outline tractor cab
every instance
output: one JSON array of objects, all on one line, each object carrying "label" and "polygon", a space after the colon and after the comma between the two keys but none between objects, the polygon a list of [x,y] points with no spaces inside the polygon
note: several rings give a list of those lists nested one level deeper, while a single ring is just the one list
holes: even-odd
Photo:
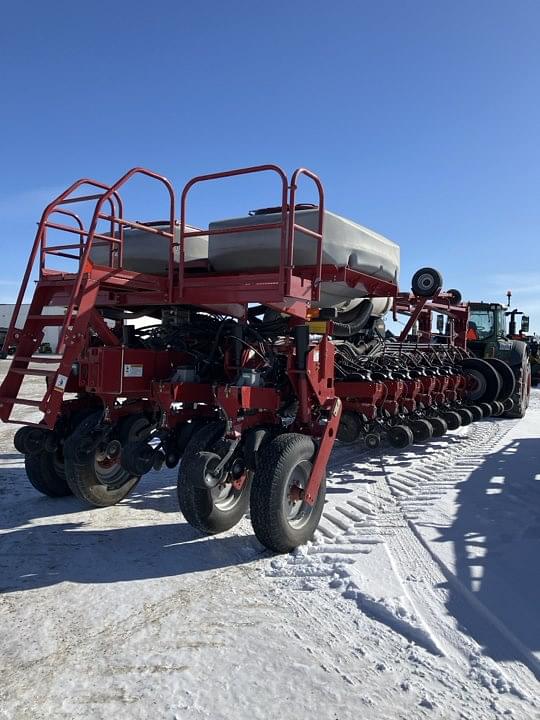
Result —
[{"label": "tractor cab", "polygon": [[468,324],[467,335],[468,347],[474,354],[481,357],[486,356],[493,356],[493,352],[498,346],[501,340],[506,340],[506,319],[504,309],[502,305],[495,303],[487,303],[479,302],[477,303],[470,303],[470,312]]}]

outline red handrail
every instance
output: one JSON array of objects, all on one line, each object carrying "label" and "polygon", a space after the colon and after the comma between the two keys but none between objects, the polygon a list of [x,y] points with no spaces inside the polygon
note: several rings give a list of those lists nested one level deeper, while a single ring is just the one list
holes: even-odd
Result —
[{"label": "red handrail", "polygon": [[[312,291],[312,299],[319,300],[322,269],[322,241],[324,218],[324,189],[318,176],[303,167],[294,172],[289,186],[287,176],[278,165],[266,164],[194,177],[185,185],[181,195],[180,238],[180,252],[178,294],[178,301],[182,302],[185,268],[185,239],[191,237],[273,229],[281,229],[280,260],[278,271],[278,279],[284,297],[291,295],[292,273],[294,266],[294,231],[298,230],[318,240],[316,256],[316,271]],[[187,195],[194,185],[201,182],[228,177],[270,171],[279,174],[282,184],[281,222],[246,225],[239,227],[220,228],[186,232]],[[318,189],[319,201],[318,231],[314,232],[295,223],[295,203],[298,177],[305,175],[314,181]]]},{"label": "red handrail", "polygon": [[[40,254],[40,278],[42,277],[46,250],[46,224],[50,215],[58,210],[57,206],[66,203],[83,201],[88,198],[84,196],[79,196],[72,198],[68,197],[79,188],[85,185],[101,189],[108,190],[110,186],[88,178],[82,178],[76,181],[50,203],[46,207],[39,222],[31,252],[19,291],[3,346],[4,351],[8,348],[13,339],[13,335],[34,264],[39,250]],[[115,195],[116,200],[121,214],[122,210],[121,199]],[[68,214],[66,210],[61,214]]]},{"label": "red handrail", "polygon": [[[103,217],[102,212],[103,204],[107,201],[112,202],[111,197],[118,197],[118,190],[135,175],[140,174],[157,180],[165,186],[169,195],[170,213],[169,226],[171,238],[169,244],[169,300],[171,299],[172,291],[174,257],[173,253],[175,204],[175,195],[173,187],[167,178],[142,167],[135,167],[128,171],[117,181],[99,196],[89,228],[87,239],[80,262],[80,269],[71,291],[66,314],[60,333],[58,347],[59,353],[64,345],[66,334],[82,284],[83,272],[89,258],[99,219]],[[122,267],[123,255],[124,226],[131,223],[123,219],[123,207],[120,217],[115,217],[113,208],[110,215],[111,225],[118,223],[120,232],[120,250],[119,267]],[[111,244],[117,239],[111,236]],[[156,233],[166,236],[161,230]]]}]

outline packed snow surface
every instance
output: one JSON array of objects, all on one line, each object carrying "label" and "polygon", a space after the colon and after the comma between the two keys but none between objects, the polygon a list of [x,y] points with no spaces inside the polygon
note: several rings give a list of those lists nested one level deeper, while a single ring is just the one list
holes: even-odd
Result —
[{"label": "packed snow surface", "polygon": [[540,718],[539,686],[540,670],[540,392],[535,391],[525,420],[486,420],[403,452],[386,448],[369,454],[359,446],[337,447],[332,456],[325,513],[313,542],[287,556],[272,556],[257,543],[247,519],[229,533],[204,539],[185,523],[177,508],[174,470],[146,475],[134,493],[116,507],[89,510],[74,498],[52,500],[36,493],[26,480],[22,458],[11,445],[15,426],[1,425],[0,460],[0,718],[226,719],[413,720],[417,718],[475,720]]}]

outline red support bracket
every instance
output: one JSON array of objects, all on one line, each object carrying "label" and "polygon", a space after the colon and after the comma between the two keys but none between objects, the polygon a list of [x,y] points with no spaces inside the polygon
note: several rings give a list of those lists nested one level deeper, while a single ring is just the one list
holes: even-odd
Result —
[{"label": "red support bracket", "polygon": [[309,480],[305,489],[304,500],[310,505],[314,505],[318,496],[320,486],[336,437],[342,411],[342,401],[338,398],[334,398],[329,404],[329,411],[330,415],[319,445]]}]

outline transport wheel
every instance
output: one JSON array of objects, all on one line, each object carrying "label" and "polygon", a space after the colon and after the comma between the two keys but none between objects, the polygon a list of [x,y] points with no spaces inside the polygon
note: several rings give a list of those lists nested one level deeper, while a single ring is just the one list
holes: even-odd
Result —
[{"label": "transport wheel", "polygon": [[288,552],[310,540],[318,525],[325,501],[326,479],[322,478],[317,499],[314,505],[309,505],[302,497],[311,474],[315,452],[315,445],[312,439],[306,435],[295,433],[285,433],[274,439],[263,448],[252,483],[250,507],[251,520],[256,537],[266,548],[279,553]]},{"label": "transport wheel", "polygon": [[149,421],[141,414],[126,417],[119,422],[115,434],[117,438],[108,442],[99,442],[92,433],[101,421],[102,411],[97,411],[84,419],[66,441],[64,448],[66,475],[67,483],[76,497],[96,507],[104,507],[116,504],[129,494],[141,477],[132,474],[123,468],[120,462],[121,450],[123,444],[141,439],[152,429]]},{"label": "transport wheel", "polygon": [[429,421],[433,429],[433,437],[440,437],[444,435],[448,430],[448,426],[445,420],[441,417],[430,417]]},{"label": "transport wheel", "polygon": [[388,429],[387,434],[388,442],[392,447],[402,449],[407,447],[414,442],[414,438],[413,431],[408,427],[404,425],[397,425]]},{"label": "transport wheel", "polygon": [[492,414],[492,408],[490,404],[488,403],[479,403],[478,406],[482,411],[484,419],[485,418],[490,417]]},{"label": "transport wheel", "polygon": [[461,425],[464,426],[470,425],[474,421],[474,417],[472,413],[469,408],[460,408],[456,411],[459,416],[461,420]]},{"label": "transport wheel", "polygon": [[413,276],[411,284],[411,288],[414,295],[421,297],[433,297],[439,292],[443,284],[443,278],[439,271],[429,267],[425,267],[418,270]]},{"label": "transport wheel", "polygon": [[432,438],[433,434],[433,428],[429,420],[423,419],[418,419],[410,422],[409,425],[412,431],[414,439],[414,442],[424,442]]},{"label": "transport wheel", "polygon": [[450,303],[453,305],[459,305],[462,301],[462,295],[459,290],[455,289],[450,289],[445,292],[452,297],[450,297]]},{"label": "transport wheel", "polygon": [[42,450],[41,452],[25,455],[25,468],[27,476],[32,486],[39,492],[50,497],[63,497],[71,495],[72,492],[66,480],[63,454],[60,448],[53,452]]},{"label": "transport wheel", "polygon": [[369,449],[377,449],[381,444],[381,438],[380,434],[376,433],[369,433],[364,437],[365,446]]},{"label": "transport wheel", "polygon": [[486,402],[490,403],[497,399],[502,387],[502,380],[500,375],[492,365],[483,359],[475,358],[466,358],[460,362],[469,381],[468,386],[467,399],[475,403],[482,402]]},{"label": "transport wheel", "polygon": [[185,449],[180,465],[177,484],[177,491],[180,510],[189,524],[203,534],[212,535],[228,530],[239,522],[248,509],[251,478],[252,472],[247,470],[243,458],[239,455],[232,463],[231,470],[226,473],[214,487],[204,487],[206,475],[211,475],[221,460],[221,456],[214,452],[225,431],[225,424],[221,422],[212,422],[195,432]]},{"label": "transport wheel", "polygon": [[475,422],[480,420],[484,417],[482,409],[478,406],[476,405],[472,405],[467,408],[472,415]]},{"label": "transport wheel", "polygon": [[441,417],[445,420],[447,424],[448,430],[456,430],[461,426],[462,422],[460,415],[454,411],[446,411],[448,412],[441,413]]},{"label": "transport wheel", "polygon": [[352,444],[358,441],[362,432],[362,422],[360,416],[356,412],[346,411],[342,413],[336,437],[342,444]]}]

